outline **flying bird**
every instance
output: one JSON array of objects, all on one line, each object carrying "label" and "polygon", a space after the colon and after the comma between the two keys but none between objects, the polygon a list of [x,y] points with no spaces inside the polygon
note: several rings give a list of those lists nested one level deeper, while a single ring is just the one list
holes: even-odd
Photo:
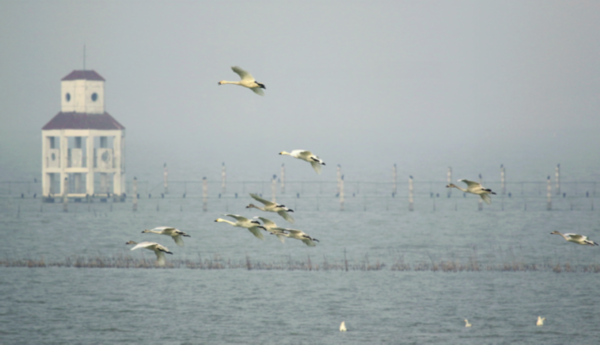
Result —
[{"label": "flying bird", "polygon": [[295,221],[292,216],[289,215],[288,212],[294,212],[293,210],[288,208],[283,205],[272,202],[262,198],[256,194],[250,193],[251,197],[265,205],[264,207],[260,207],[253,204],[249,204],[246,208],[256,208],[263,211],[269,212],[273,212],[277,213],[290,223],[294,223]]},{"label": "flying bird", "polygon": [[278,154],[281,155],[289,155],[295,158],[303,160],[309,162],[317,173],[321,175],[321,165],[326,165],[324,161],[315,155],[311,151],[303,150],[294,150],[290,152],[283,151]]},{"label": "flying bird", "polygon": [[253,235],[262,240],[264,240],[264,236],[259,229],[267,230],[266,228],[259,223],[261,222],[254,220],[250,220],[244,217],[238,215],[230,214],[224,214],[224,216],[232,217],[232,218],[236,219],[236,223],[225,219],[219,218],[216,219],[215,222],[224,222],[229,224],[235,227],[240,227],[248,229]]},{"label": "flying bird", "polygon": [[282,231],[284,236],[300,240],[303,242],[308,246],[314,247],[317,244],[314,242],[319,242],[319,240],[315,238],[313,238],[302,231],[300,230],[285,228],[279,227],[275,227],[277,228],[273,228],[273,229]]},{"label": "flying bird", "polygon": [[153,251],[156,255],[157,259],[156,264],[159,266],[165,266],[165,253],[170,254],[174,254],[168,250],[168,248],[157,243],[153,242],[148,242],[146,241],[138,243],[133,241],[128,241],[125,245],[136,245],[131,249],[132,251],[140,248],[144,248]]},{"label": "flying bird", "polygon": [[226,84],[233,84],[242,86],[248,88],[258,95],[264,96],[264,93],[262,89],[266,89],[265,85],[257,82],[252,75],[248,72],[237,66],[234,66],[230,68],[241,77],[241,81],[227,81],[223,80],[218,83],[219,85]]},{"label": "flying bird", "polygon": [[587,238],[587,236],[571,233],[567,233],[563,234],[557,231],[554,231],[550,234],[555,234],[560,235],[567,241],[582,245],[586,245],[597,246],[599,244]]},{"label": "flying bird", "polygon": [[491,199],[489,195],[495,195],[497,194],[490,189],[484,188],[480,183],[464,179],[462,179],[457,181],[467,183],[467,187],[468,188],[464,189],[451,183],[445,187],[450,188],[456,188],[466,193],[469,193],[479,195],[487,204],[491,204]]},{"label": "flying bird", "polygon": [[156,227],[152,229],[148,230],[148,229],[142,231],[142,233],[152,233],[164,235],[171,236],[177,245],[182,246],[184,246],[184,243],[182,237],[191,237],[191,236],[184,232],[175,228],[162,226],[163,227]]}]

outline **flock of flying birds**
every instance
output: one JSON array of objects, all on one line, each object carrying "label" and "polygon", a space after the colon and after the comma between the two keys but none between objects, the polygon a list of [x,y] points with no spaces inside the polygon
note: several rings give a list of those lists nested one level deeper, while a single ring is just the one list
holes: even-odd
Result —
[{"label": "flock of flying birds", "polygon": [[[260,229],[276,236],[283,244],[286,237],[300,240],[308,246],[314,247],[319,240],[298,229],[280,227],[273,221],[264,217],[255,217],[251,219],[235,214],[225,214],[224,216],[234,218],[235,222],[220,218],[216,218],[215,222],[224,222],[236,227],[246,228],[255,236],[264,241],[264,237]],[[267,200],[256,194],[250,193],[250,196],[265,206],[260,207],[250,203],[246,208],[255,208],[267,212],[273,212],[278,214],[290,223],[295,223],[294,219],[289,213],[294,211],[283,205]],[[135,245],[131,250],[143,248],[151,250],[155,253],[157,258],[156,266],[165,266],[165,254],[173,254],[167,247],[155,242],[144,241],[139,243],[132,241],[128,241],[125,245]],[[238,82],[224,81],[220,81],[218,85],[225,84],[236,84],[249,88],[256,93],[260,95],[264,95],[262,89],[266,89],[264,84],[257,83],[249,73],[238,67],[232,67],[233,71],[240,75],[242,79]],[[326,165],[324,161],[309,151],[303,150],[294,150],[290,152],[282,151],[278,155],[289,155],[295,158],[309,162],[315,171],[321,175],[321,166]],[[177,245],[184,246],[183,237],[191,237],[190,235],[180,230],[173,227],[162,226],[149,230],[142,231],[142,233],[152,233],[171,236]]]},{"label": "flock of flying birds", "polygon": [[[308,246],[314,247],[319,240],[312,237],[300,230],[281,227],[271,220],[264,217],[255,217],[251,219],[236,214],[225,214],[224,216],[234,218],[235,222],[220,218],[216,218],[215,222],[223,222],[236,227],[246,228],[257,238],[264,240],[261,229],[275,236],[284,244],[286,237],[300,240]],[[251,203],[246,208],[254,208],[267,212],[274,212],[290,223],[295,223],[294,219],[289,213],[294,211],[283,205],[264,199],[258,195],[251,192],[250,196],[265,206],[257,206]],[[220,81],[218,85],[229,84],[239,85],[248,88],[258,95],[264,96],[265,85],[256,81],[252,75],[238,66],[233,66],[232,70],[240,76],[241,81]],[[463,182],[467,185],[466,189],[451,183],[446,188],[456,188],[465,193],[479,195],[487,204],[491,204],[491,195],[497,195],[491,189],[483,187],[480,183],[464,179],[457,182]],[[145,241],[140,243],[128,240],[127,245],[135,245],[131,250],[145,248],[153,251],[157,257],[156,265],[165,266],[165,254],[173,254],[168,248],[158,243]],[[289,155],[295,158],[309,162],[317,173],[321,175],[321,166],[326,163],[310,151],[302,150],[294,150],[290,152],[282,151],[279,155]],[[192,237],[186,233],[173,227],[157,227],[150,230],[145,230],[141,233],[152,233],[170,236],[178,246],[184,246],[183,237]],[[561,236],[567,241],[582,245],[598,246],[598,244],[583,235],[568,233],[563,234],[554,230],[551,234],[556,234]],[[540,316],[535,325],[542,326],[545,319]],[[345,321],[340,324],[340,331],[346,331]],[[471,327],[470,323],[465,319],[465,327]]]},{"label": "flock of flying birds", "polygon": [[[239,215],[231,214],[225,214],[224,216],[234,218],[235,222],[220,218],[216,218],[215,222],[224,222],[236,227],[246,228],[259,239],[264,240],[264,236],[260,230],[264,230],[277,237],[283,244],[286,237],[300,240],[309,246],[314,247],[319,241],[300,230],[281,227],[271,220],[264,217],[256,217],[249,219]],[[258,95],[264,96],[265,85],[256,81],[252,75],[238,66],[233,66],[232,70],[240,76],[241,81],[220,81],[218,85],[233,84],[248,88]],[[264,205],[262,207],[250,204],[245,208],[255,208],[263,211],[276,213],[290,223],[294,223],[294,219],[289,213],[294,211],[282,205],[266,200],[256,194],[250,194],[250,196]],[[457,181],[466,183],[466,189],[451,183],[446,188],[456,188],[464,192],[479,195],[487,204],[491,204],[491,195],[497,195],[491,189],[483,187],[480,183],[464,179]],[[145,248],[153,251],[157,257],[156,265],[165,266],[165,254],[173,254],[168,248],[158,243],[145,241],[140,243],[128,240],[127,245],[135,245],[131,250]],[[289,155],[295,158],[309,162],[317,173],[321,175],[321,166],[326,163],[310,151],[302,150],[294,150],[290,152],[282,151],[279,155]],[[184,246],[182,237],[192,237],[186,233],[173,227],[157,227],[150,230],[145,230],[141,233],[153,233],[171,236],[177,245]],[[556,234],[561,236],[567,241],[582,245],[598,246],[598,244],[583,235],[568,233],[563,234],[554,230],[551,234]]]}]

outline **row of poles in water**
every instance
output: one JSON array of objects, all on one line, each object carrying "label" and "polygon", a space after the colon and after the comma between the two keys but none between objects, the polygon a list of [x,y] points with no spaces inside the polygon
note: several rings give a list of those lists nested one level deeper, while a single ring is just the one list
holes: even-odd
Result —
[{"label": "row of poles in water", "polygon": [[[276,203],[276,192],[278,181],[280,185],[281,193],[285,193],[285,165],[282,163],[279,181],[274,174],[271,183],[272,201]],[[340,164],[337,167],[337,197],[339,197],[340,209],[344,210],[344,176],[342,173]],[[409,201],[409,210],[414,212],[414,190],[413,177],[411,174],[408,181]],[[552,210],[552,184],[551,177],[547,176],[547,209]],[[208,193],[208,185],[206,177],[203,177],[203,210],[207,211]],[[505,167],[501,164],[500,169],[500,179],[501,181],[500,194],[505,195],[506,191]],[[397,193],[397,167],[394,163],[392,174],[393,189],[392,194],[393,198]],[[555,172],[556,194],[560,196],[560,164],[557,164]],[[137,186],[137,179],[134,177],[133,188],[133,210],[137,211],[137,201],[138,197]],[[224,195],[226,191],[226,172],[225,163],[222,164],[221,179],[222,177],[221,190]],[[163,172],[164,194],[168,194],[168,170],[165,162]],[[452,168],[449,167],[447,173],[447,180],[448,184],[452,183]],[[482,210],[483,205],[480,197],[478,200],[478,209]],[[479,173],[479,183],[483,184],[482,175]],[[451,196],[452,190],[448,189],[448,197]],[[65,192],[65,211],[67,200]]]}]

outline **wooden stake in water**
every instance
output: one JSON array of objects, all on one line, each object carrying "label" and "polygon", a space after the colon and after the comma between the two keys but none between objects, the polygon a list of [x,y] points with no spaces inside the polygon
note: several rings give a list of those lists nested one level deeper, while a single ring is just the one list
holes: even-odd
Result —
[{"label": "wooden stake in water", "polygon": [[396,197],[395,196],[397,192],[397,168],[396,164],[394,164],[392,174],[392,181],[393,185],[392,196]]},{"label": "wooden stake in water", "polygon": [[[483,205],[482,199],[480,198],[478,198],[478,210],[481,211],[482,211]],[[482,176],[480,173],[479,175],[479,182],[482,186],[483,184]]]},{"label": "wooden stake in water", "polygon": [[[452,182],[452,168],[450,167],[448,167],[447,176],[447,185],[450,185]],[[451,196],[452,188],[447,188],[447,195],[449,199]]]},{"label": "wooden stake in water", "polygon": [[133,211],[137,211],[138,205],[138,194],[137,179],[138,178],[134,177],[133,182],[133,196],[132,201],[133,199]]},{"label": "wooden stake in water", "polygon": [[222,194],[224,195],[226,191],[226,171],[225,164],[223,161],[222,166]]},{"label": "wooden stake in water", "polygon": [[63,193],[63,210],[64,212],[68,212],[68,192],[69,182],[67,177],[66,176],[64,180]]},{"label": "wooden stake in water", "polygon": [[502,164],[500,168],[501,168],[501,191],[502,195],[506,194],[505,181],[505,168],[503,164]]},{"label": "wooden stake in water", "polygon": [[409,192],[409,211],[414,211],[414,199],[413,180],[413,175],[409,176],[409,182],[408,186]]},{"label": "wooden stake in water", "polygon": [[560,195],[560,164],[557,164],[556,171],[555,170],[556,188],[556,194],[559,195]]},{"label": "wooden stake in water", "polygon": [[343,211],[344,209],[344,178],[343,174],[340,178],[339,187],[340,191],[339,195],[340,201],[340,210]]},{"label": "wooden stake in water", "polygon": [[166,163],[164,163],[164,194],[168,194],[168,169]]},{"label": "wooden stake in water", "polygon": [[203,177],[203,211],[207,212],[207,199],[208,195],[207,190],[207,181],[206,177]]},{"label": "wooden stake in water", "polygon": [[339,196],[341,192],[341,167],[338,163],[337,170],[337,195]]},{"label": "wooden stake in water", "polygon": [[280,186],[281,190],[281,194],[284,194],[285,192],[285,168],[284,164],[282,164],[281,169],[280,180],[281,184]]},{"label": "wooden stake in water", "polygon": [[271,186],[272,196],[272,202],[276,203],[276,196],[277,180],[277,176],[274,174],[272,178]]},{"label": "wooden stake in water", "polygon": [[[549,175],[547,178],[547,210],[551,210],[552,208],[552,202],[551,183],[551,179]],[[557,168],[558,170],[558,167]]]}]

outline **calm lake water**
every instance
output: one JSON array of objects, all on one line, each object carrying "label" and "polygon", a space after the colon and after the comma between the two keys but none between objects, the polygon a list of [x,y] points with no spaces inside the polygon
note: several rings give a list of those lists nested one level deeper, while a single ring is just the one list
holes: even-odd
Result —
[{"label": "calm lake water", "polygon": [[[0,267],[0,343],[62,344],[67,343],[246,344],[365,344],[372,343],[413,344],[596,344],[600,338],[599,273],[584,272],[585,267],[600,263],[600,247],[577,246],[549,233],[554,230],[583,233],[600,242],[600,211],[592,210],[591,199],[554,199],[552,212],[546,210],[545,198],[497,198],[478,212],[476,196],[463,197],[461,193],[449,198],[419,198],[412,213],[408,211],[406,198],[348,196],[342,212],[335,197],[278,196],[278,201],[295,209],[296,224],[289,224],[277,215],[244,208],[251,200],[248,194],[210,199],[207,212],[202,211],[202,197],[141,198],[138,211],[132,212],[131,199],[124,203],[70,203],[68,212],[62,212],[62,204],[42,204],[39,199],[11,197],[0,198],[0,217],[4,234],[0,243],[0,260],[30,259],[63,264],[67,259],[125,257],[154,259],[154,254],[146,250],[130,251],[125,241],[158,241],[175,253],[167,261],[208,259],[223,262],[254,262],[254,269],[230,268],[217,270],[177,268],[140,268]],[[313,248],[289,238],[283,245],[273,235],[260,242],[246,230],[213,221],[224,213],[268,217],[282,226],[301,229],[321,241]],[[175,226],[193,236],[185,239],[185,247],[178,247],[169,237],[152,234],[141,234],[141,230],[163,225]],[[453,272],[431,271],[433,264],[450,261],[462,264],[477,262],[482,270]],[[310,260],[315,269],[256,269],[260,264],[305,263]],[[497,268],[514,263],[537,266],[538,270],[505,271]],[[323,269],[324,261],[342,266],[346,257],[350,269]],[[410,267],[402,272],[391,268],[400,261]],[[534,326],[538,315],[547,318],[543,327]],[[363,270],[366,264],[380,264],[378,270]],[[340,322],[345,321],[348,332],[338,332]],[[474,325],[465,329],[465,317]],[[563,268],[559,274],[552,270],[557,265]],[[568,262],[575,272],[563,269]],[[429,267],[420,272],[415,267]]]}]

